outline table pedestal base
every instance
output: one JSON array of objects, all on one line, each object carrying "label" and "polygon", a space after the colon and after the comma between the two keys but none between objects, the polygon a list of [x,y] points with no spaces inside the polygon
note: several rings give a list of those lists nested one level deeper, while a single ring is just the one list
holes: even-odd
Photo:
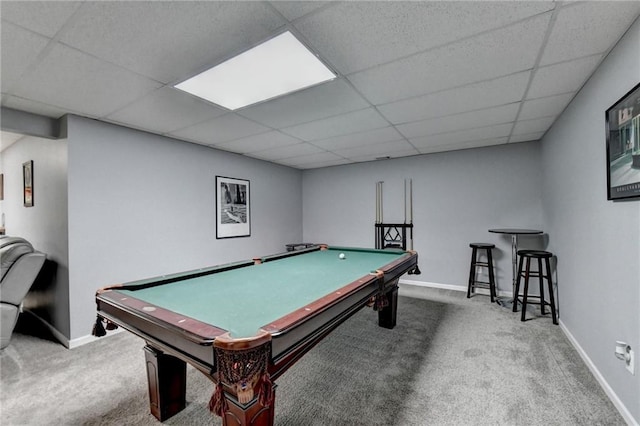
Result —
[{"label": "table pedestal base", "polygon": [[378,322],[379,326],[388,329],[392,329],[396,326],[397,310],[398,290],[397,281],[385,294],[386,299],[388,304],[383,308],[378,310]]},{"label": "table pedestal base", "polygon": [[240,404],[232,394],[225,392],[225,396],[227,408],[222,417],[222,422],[223,426],[271,426],[274,424],[275,404],[275,388],[274,391],[274,400],[268,408],[259,403],[259,398],[256,398],[247,404]]},{"label": "table pedestal base", "polygon": [[161,422],[171,417],[185,408],[186,402],[186,363],[178,358],[174,357],[147,345],[144,349],[146,361],[150,407],[151,414]]}]

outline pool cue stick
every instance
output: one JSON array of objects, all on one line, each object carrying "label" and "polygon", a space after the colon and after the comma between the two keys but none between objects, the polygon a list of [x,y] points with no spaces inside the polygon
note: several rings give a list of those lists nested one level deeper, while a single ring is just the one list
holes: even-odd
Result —
[{"label": "pool cue stick", "polygon": [[384,223],[384,201],[383,194],[382,189],[383,191],[382,183],[383,185],[384,181],[380,181],[380,223]]},{"label": "pool cue stick", "polygon": [[[382,181],[378,181],[376,184],[376,225],[381,225],[382,221]],[[384,248],[382,246],[382,226],[375,226],[375,247],[378,249]]]},{"label": "pool cue stick", "polygon": [[404,224],[407,224],[407,180],[405,177],[404,182]]},{"label": "pool cue stick", "polygon": [[[411,204],[409,204],[409,221],[407,222],[407,190],[408,190],[407,183],[408,178],[405,178],[404,183],[404,199],[405,217],[404,224],[407,225],[407,223],[411,224]],[[413,243],[412,228],[413,227],[409,226],[410,237],[409,238],[409,244],[408,246],[409,250],[413,250]],[[413,275],[414,271],[412,269],[408,271],[408,275]],[[409,178],[409,195],[411,190],[411,181]],[[405,247],[407,247],[406,242],[405,243]],[[409,203],[411,199],[409,198]]]},{"label": "pool cue stick", "polygon": [[409,222],[411,226],[410,231],[410,250],[413,250],[413,208],[412,187],[412,179],[410,179],[409,182],[409,204],[410,202],[409,209]]},{"label": "pool cue stick", "polygon": [[[410,224],[413,225],[413,196],[412,183],[412,179],[410,179]],[[410,250],[414,251],[413,250],[414,248],[413,233],[413,226],[411,226],[410,231]],[[418,275],[422,274],[419,268],[417,262],[415,267],[411,272],[410,270],[410,274]]]},{"label": "pool cue stick", "polygon": [[377,182],[376,182],[375,209],[375,222],[376,224],[379,223],[379,215],[378,217],[379,211],[379,205],[378,207],[379,201],[378,199],[379,195],[379,186]]},{"label": "pool cue stick", "polygon": [[409,199],[410,207],[410,221],[409,223],[413,224],[413,208],[412,189],[412,179],[410,179],[409,182],[409,191],[410,195]]},{"label": "pool cue stick", "polygon": [[379,182],[376,182],[376,219],[375,223],[379,223]]}]

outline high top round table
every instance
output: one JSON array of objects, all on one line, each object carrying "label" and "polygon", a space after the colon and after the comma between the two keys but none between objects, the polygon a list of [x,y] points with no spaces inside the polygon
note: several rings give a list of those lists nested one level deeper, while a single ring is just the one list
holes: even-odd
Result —
[{"label": "high top round table", "polygon": [[540,230],[512,228],[506,228],[502,229],[489,229],[489,232],[493,233],[506,234],[511,235],[512,241],[512,296],[512,300],[506,300],[503,298],[497,298],[497,303],[504,307],[511,307],[514,300],[517,300],[517,296],[515,293],[515,287],[517,279],[517,253],[518,235],[536,235],[544,233]]}]

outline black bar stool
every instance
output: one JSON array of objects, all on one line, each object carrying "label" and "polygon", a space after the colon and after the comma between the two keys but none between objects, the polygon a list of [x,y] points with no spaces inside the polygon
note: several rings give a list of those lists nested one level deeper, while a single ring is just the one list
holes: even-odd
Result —
[{"label": "black bar stool", "polygon": [[[493,262],[492,257],[492,249],[495,248],[495,244],[482,243],[472,243],[469,245],[472,249],[472,253],[468,286],[467,294],[467,298],[470,298],[472,293],[475,293],[475,287],[489,289],[490,291],[491,302],[494,302],[494,298],[497,296],[496,293]],[[484,267],[488,268],[489,281],[478,281],[476,278],[477,267]],[[478,260],[478,250],[486,250],[487,262],[482,262]]]},{"label": "black bar stool", "polygon": [[[553,324],[558,324],[555,305],[554,294],[551,275],[550,258],[554,255],[548,251],[534,250],[519,250],[517,253],[520,258],[513,305],[513,312],[517,312],[517,303],[521,301],[522,305],[521,321],[525,321],[526,315],[526,307],[528,303],[533,304],[539,304],[541,309],[541,314],[545,316],[545,305],[550,306],[552,315]],[[539,277],[540,296],[528,296],[529,277]],[[546,301],[544,295],[544,279],[547,279],[550,302]],[[530,264],[532,259],[537,259],[538,271],[531,271]],[[524,277],[524,287],[522,296],[519,294],[521,278]],[[539,299],[537,302],[528,300],[531,297]],[[524,259],[526,259],[526,265],[523,270]],[[545,268],[543,271],[543,259]]]}]

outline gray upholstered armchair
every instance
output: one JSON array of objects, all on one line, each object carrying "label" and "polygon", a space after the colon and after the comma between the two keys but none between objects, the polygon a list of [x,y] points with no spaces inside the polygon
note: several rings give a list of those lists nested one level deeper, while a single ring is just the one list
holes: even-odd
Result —
[{"label": "gray upholstered armchair", "polygon": [[4,349],[8,345],[19,315],[23,301],[43,266],[46,258],[45,254],[35,251],[31,244],[22,238],[4,236],[0,238],[0,349]]}]

